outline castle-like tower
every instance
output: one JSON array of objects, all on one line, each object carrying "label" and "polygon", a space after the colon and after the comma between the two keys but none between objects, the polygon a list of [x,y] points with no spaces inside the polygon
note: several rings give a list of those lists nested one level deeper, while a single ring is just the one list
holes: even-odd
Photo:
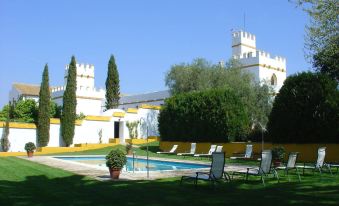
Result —
[{"label": "castle-like tower", "polygon": [[251,73],[254,75],[256,81],[265,82],[273,87],[276,93],[278,93],[283,84],[283,83],[286,78],[286,59],[280,56],[272,56],[268,53],[263,51],[257,50],[256,45],[256,39],[255,35],[242,31],[232,32],[232,57],[240,62],[242,66],[242,69]]},{"label": "castle-like tower", "polygon": [[[77,75],[76,79],[77,83],[76,97],[77,101],[77,106],[76,110],[77,114],[82,113],[86,115],[99,115],[101,112],[103,99],[105,98],[105,91],[102,89],[96,89],[95,86],[94,66],[89,64],[76,64],[76,71]],[[64,86],[54,87],[51,94],[52,98],[58,105],[62,105],[63,95],[64,91],[66,87],[69,65],[66,65],[64,75]]]}]

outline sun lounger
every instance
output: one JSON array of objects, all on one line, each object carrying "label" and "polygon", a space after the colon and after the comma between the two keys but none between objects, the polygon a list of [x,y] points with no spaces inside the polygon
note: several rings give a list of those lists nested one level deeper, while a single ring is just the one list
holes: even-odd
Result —
[{"label": "sun lounger", "polygon": [[196,143],[191,143],[191,147],[190,152],[186,153],[179,153],[176,155],[181,156],[188,156],[192,155],[192,157],[195,153],[196,147]]},{"label": "sun lounger", "polygon": [[175,154],[177,149],[178,145],[173,145],[172,149],[170,151],[166,152],[157,152],[157,154]]},{"label": "sun lounger", "polygon": [[211,157],[212,153],[215,152],[217,145],[211,145],[209,152],[205,154],[196,154],[193,156],[198,157]]},{"label": "sun lounger", "polygon": [[274,168],[271,168],[272,160],[272,151],[270,150],[264,150],[263,152],[262,150],[261,161],[259,167],[253,167],[255,168],[248,167],[248,168],[243,170],[235,171],[232,174],[232,179],[234,174],[245,174],[246,176],[246,180],[248,180],[248,177],[249,175],[260,176],[263,184],[265,187],[265,177],[266,177],[273,172],[274,177],[275,177],[279,180],[278,174]]},{"label": "sun lounger", "polygon": [[307,165],[305,162],[304,165],[301,165],[297,166],[297,168],[299,168],[303,169],[303,175],[305,174],[305,170],[308,169],[312,170],[314,174],[315,171],[319,171],[320,175],[322,174],[324,168],[326,168],[330,173],[332,176],[332,172],[330,168],[330,165],[326,164],[325,161],[326,151],[326,147],[322,147],[318,149],[318,155],[316,163],[312,165]]},{"label": "sun lounger", "polygon": [[241,160],[241,159],[245,160],[248,159],[252,159],[253,147],[253,145],[248,144],[247,146],[246,144],[246,148],[245,153],[233,153],[233,154],[238,156],[233,156],[229,158],[233,160],[239,159]]},{"label": "sun lounger", "polygon": [[298,175],[299,183],[301,180],[300,176],[297,166],[296,168],[296,163],[298,155],[298,153],[296,152],[291,152],[289,155],[289,157],[286,165],[285,166],[281,166],[274,168],[277,170],[284,170],[284,171],[288,178],[288,181],[290,181],[289,172],[289,170],[293,170],[293,169],[295,170],[297,175]]},{"label": "sun lounger", "polygon": [[193,180],[196,187],[198,183],[198,180],[201,180],[210,181],[214,186],[215,182],[218,182],[223,179],[230,181],[230,176],[224,171],[225,163],[225,153],[223,152],[213,152],[212,155],[212,163],[209,172],[197,172],[193,175],[187,176],[182,176],[180,183],[181,185],[184,180]]}]

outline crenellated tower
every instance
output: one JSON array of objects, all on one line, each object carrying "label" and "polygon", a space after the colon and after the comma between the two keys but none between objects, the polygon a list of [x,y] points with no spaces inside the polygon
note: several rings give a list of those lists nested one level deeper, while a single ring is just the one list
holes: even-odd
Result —
[{"label": "crenellated tower", "polygon": [[[77,114],[82,113],[86,115],[97,115],[101,113],[102,103],[105,96],[105,91],[102,89],[96,89],[95,86],[94,65],[88,64],[76,64],[76,71],[77,75],[76,79],[77,83],[76,97],[77,101]],[[69,65],[65,65],[64,82],[64,86],[54,87],[51,94],[52,98],[58,105],[62,105],[63,94],[66,87]]]},{"label": "crenellated tower", "polygon": [[244,70],[253,74],[256,81],[263,82],[267,83],[273,87],[276,93],[278,93],[284,82],[286,78],[286,59],[280,56],[273,56],[269,53],[264,51],[258,50],[256,47],[256,39],[255,35],[249,33],[244,31],[237,31],[232,33],[232,57],[240,62],[242,66],[240,67]]}]

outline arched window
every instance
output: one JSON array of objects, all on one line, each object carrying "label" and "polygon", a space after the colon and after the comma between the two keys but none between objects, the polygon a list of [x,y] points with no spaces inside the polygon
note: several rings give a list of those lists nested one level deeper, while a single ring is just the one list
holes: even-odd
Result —
[{"label": "arched window", "polygon": [[271,78],[271,84],[272,86],[276,86],[277,84],[277,78],[275,74],[273,74]]}]

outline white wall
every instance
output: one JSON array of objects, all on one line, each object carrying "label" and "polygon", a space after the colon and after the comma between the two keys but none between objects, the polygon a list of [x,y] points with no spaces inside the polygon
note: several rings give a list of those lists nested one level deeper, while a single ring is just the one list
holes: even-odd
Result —
[{"label": "white wall", "polygon": [[[148,136],[156,136],[159,134],[158,129],[158,119],[159,110],[145,109],[138,109],[138,114],[130,113],[125,113],[125,117],[113,117],[113,112],[123,112],[123,110],[115,109],[106,111],[105,116],[109,116],[111,117],[110,121],[95,121],[83,120],[81,125],[75,127],[75,133],[73,141],[73,145],[81,143],[99,143],[99,132],[102,128],[102,143],[109,143],[109,139],[114,137],[114,122],[116,121],[120,122],[120,141],[123,142],[127,139],[129,139],[129,134],[128,129],[126,126],[126,121],[140,121],[139,131],[139,137],[146,138],[147,134],[147,127],[148,129]],[[37,144],[36,129],[24,129],[10,128],[9,140],[11,144],[10,150],[11,152],[24,151],[24,147],[27,142],[32,142]],[[50,139],[47,147],[55,147],[64,146],[64,143],[60,134],[60,124],[50,124]],[[0,128],[0,138],[2,134],[3,128]]]}]

